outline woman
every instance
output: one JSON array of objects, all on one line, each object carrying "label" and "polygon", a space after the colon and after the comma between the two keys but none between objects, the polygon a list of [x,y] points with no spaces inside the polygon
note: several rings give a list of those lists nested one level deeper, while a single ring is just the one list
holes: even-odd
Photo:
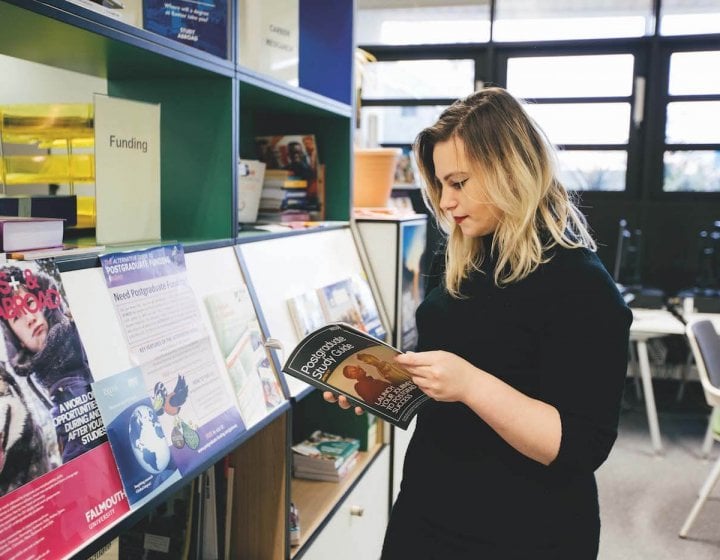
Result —
[{"label": "woman", "polygon": [[[550,145],[516,99],[500,88],[487,88],[451,105],[435,124],[420,133],[415,146],[429,205],[448,237],[438,276],[417,311],[418,351],[396,358],[431,399],[421,410],[406,456],[400,494],[393,509],[384,544],[383,559],[589,559],[597,557],[600,525],[597,489],[593,473],[607,457],[615,439],[626,370],[626,355],[631,314],[599,259],[583,218],[556,177]],[[340,407],[350,406],[341,396]]]}]

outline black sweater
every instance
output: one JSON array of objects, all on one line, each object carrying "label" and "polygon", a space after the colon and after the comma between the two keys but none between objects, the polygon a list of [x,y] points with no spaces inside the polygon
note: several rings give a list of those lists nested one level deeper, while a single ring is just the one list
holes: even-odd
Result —
[{"label": "black sweater", "polygon": [[[482,272],[473,273],[461,288],[467,299],[454,299],[439,285],[430,290],[417,312],[418,351],[443,350],[457,354],[527,395],[557,407],[563,425],[559,456],[547,467],[518,453],[464,404],[431,401],[419,412],[417,426],[406,455],[401,498],[406,507],[436,531],[448,533],[480,558],[509,558],[536,551],[535,558],[561,558],[571,553],[576,560],[595,556],[599,531],[598,497],[593,473],[607,457],[616,437],[620,402],[626,373],[629,327],[633,317],[597,256],[588,250],[555,248],[551,259],[522,281],[498,289],[493,280],[493,259],[487,259]],[[489,556],[478,554],[487,549]]]}]

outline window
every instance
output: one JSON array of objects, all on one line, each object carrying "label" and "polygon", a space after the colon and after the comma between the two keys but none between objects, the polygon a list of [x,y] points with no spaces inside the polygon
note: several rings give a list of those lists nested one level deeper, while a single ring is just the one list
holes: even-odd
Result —
[{"label": "window", "polygon": [[373,45],[395,45],[475,43],[487,42],[490,37],[490,0],[424,1],[420,7],[417,2],[409,0],[395,0],[390,8],[383,0],[358,0],[357,35],[358,44]]},{"label": "window", "polygon": [[465,96],[473,92],[474,76],[474,64],[472,60],[464,59],[460,60],[424,60],[380,61],[363,66],[363,99],[417,99],[440,98],[456,98]]},{"label": "window", "polygon": [[720,3],[716,0],[662,0],[661,7],[660,32],[663,35],[682,35],[720,33]]},{"label": "window", "polygon": [[670,54],[663,158],[663,191],[668,192],[688,191],[693,192],[720,192],[720,77],[717,72],[707,72],[711,68],[718,68],[720,64],[720,51],[696,51],[692,52],[674,52]]},{"label": "window", "polygon": [[424,59],[419,60],[379,61],[363,66],[363,78],[360,126],[363,144],[369,146],[381,145],[404,146],[410,145],[421,130],[435,122],[444,108],[458,98],[469,95],[474,90],[475,62],[470,59]]},{"label": "window", "polygon": [[515,95],[530,101],[524,107],[544,131],[551,143],[558,147],[559,175],[568,189],[579,190],[625,191],[632,112],[631,98],[633,86],[634,56],[630,54],[599,54],[595,55],[512,57],[507,60],[507,89]]},{"label": "window", "polygon": [[646,35],[651,30],[653,0],[625,0],[621,3],[607,0],[591,2],[579,2],[575,0],[547,0],[532,2],[525,0],[496,0],[496,18],[493,24],[493,41],[522,41],[624,37],[636,37]]}]

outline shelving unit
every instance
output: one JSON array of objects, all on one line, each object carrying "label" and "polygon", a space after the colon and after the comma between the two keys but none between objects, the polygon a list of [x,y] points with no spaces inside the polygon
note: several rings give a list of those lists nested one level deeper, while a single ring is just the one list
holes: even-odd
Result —
[{"label": "shelving unit", "polygon": [[[353,103],[353,14],[355,7],[353,0],[300,0],[300,87],[295,87],[238,65],[235,56],[237,42],[236,3],[230,2],[229,58],[224,59],[61,0],[0,0],[0,54],[107,80],[108,95],[161,104],[161,208],[162,238],[183,243],[187,253],[254,242],[252,238],[239,239],[236,218],[236,163],[238,156],[254,157],[254,136],[266,134],[312,133],[316,136],[319,160],[326,165],[326,220],[346,221],[350,219],[352,163],[352,136],[355,117]],[[225,451],[236,469],[232,551],[235,558],[289,558],[303,555],[359,481],[370,472],[382,480],[387,480],[386,449],[382,436],[362,457],[350,476],[341,484],[294,481],[290,475],[293,404],[292,399],[230,443]],[[97,257],[81,257],[58,262],[64,278],[76,278],[75,288],[89,298],[97,289]],[[92,542],[76,557],[83,558],[97,550],[188,481],[187,477]],[[303,523],[304,542],[291,550],[288,540],[289,500],[299,501]],[[222,457],[218,453],[192,473],[193,477]],[[100,336],[108,336],[100,323],[87,318]],[[7,78],[21,81],[22,75]]]}]

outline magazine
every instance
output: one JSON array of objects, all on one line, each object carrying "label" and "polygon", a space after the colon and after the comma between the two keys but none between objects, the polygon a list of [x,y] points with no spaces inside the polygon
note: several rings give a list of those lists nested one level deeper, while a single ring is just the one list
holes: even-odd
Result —
[{"label": "magazine", "polygon": [[0,269],[0,415],[3,423],[0,432],[0,558],[62,558],[67,557],[116,523],[130,510],[113,457],[91,384],[94,380],[66,295],[59,271],[53,258],[25,262],[7,261]]},{"label": "magazine", "polygon": [[381,341],[345,323],[331,323],[312,332],[299,343],[288,358],[283,371],[322,390],[345,395],[349,401],[405,430],[419,409],[429,398],[412,380],[411,375],[403,368],[394,362],[393,358],[402,352]]}]

